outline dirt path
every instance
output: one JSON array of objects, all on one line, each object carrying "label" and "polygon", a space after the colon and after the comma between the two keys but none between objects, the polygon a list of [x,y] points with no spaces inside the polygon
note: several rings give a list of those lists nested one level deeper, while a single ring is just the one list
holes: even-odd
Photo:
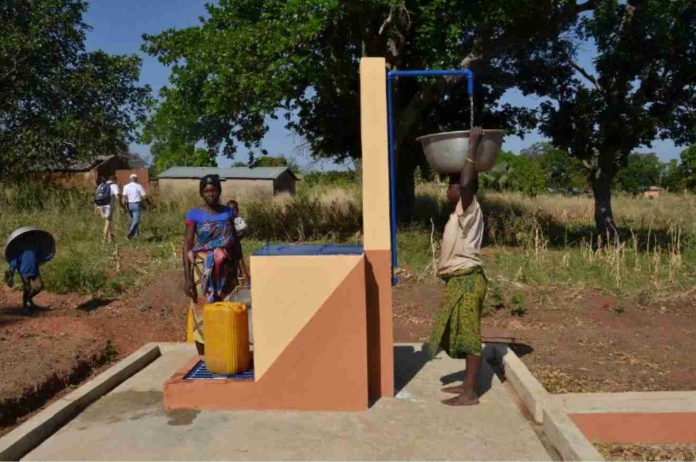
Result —
[{"label": "dirt path", "polygon": [[[584,289],[525,287],[517,290],[523,293],[523,315],[515,315],[506,302],[493,307],[495,296],[489,293],[487,309],[490,313],[483,319],[484,332],[503,329],[514,333],[526,347],[523,359],[550,392],[633,391],[654,390],[696,390],[696,364],[691,353],[696,350],[696,304],[688,294],[667,303],[640,305],[636,301],[608,296]],[[40,294],[36,302],[46,308],[31,316],[20,314],[21,293],[0,287],[0,358],[4,374],[0,382],[0,434],[15,425],[16,418],[31,412],[62,393],[62,389],[76,384],[107,366],[110,361],[124,357],[146,343],[153,341],[184,341],[187,300],[179,286],[179,273],[173,271],[163,275],[151,285],[122,299],[108,300],[70,295]],[[403,282],[394,289],[394,336],[396,342],[425,342],[429,338],[433,316],[439,305],[443,291],[442,283],[434,278],[412,279]]]},{"label": "dirt path", "polygon": [[[693,353],[696,349],[696,304],[692,295],[686,293],[662,303],[641,304],[631,298],[622,299],[587,289],[521,286],[516,288],[521,300],[515,306],[520,314],[515,316],[508,296],[495,308],[495,297],[490,291],[487,300],[488,315],[483,318],[483,331],[504,330],[513,333],[524,346],[520,351],[526,364],[549,391],[554,393],[577,392],[696,390],[696,364]],[[420,280],[408,280],[394,289],[394,328],[396,341],[428,341],[433,317],[439,305],[443,290],[443,284],[431,277]]]},{"label": "dirt path", "polygon": [[21,292],[4,288],[0,290],[0,362],[3,366],[3,377],[0,381],[0,433],[15,424],[17,418],[37,409],[66,387],[76,384],[88,377],[106,363],[126,356],[147,342],[156,341],[183,341],[185,337],[186,309],[187,301],[178,286],[178,274],[173,272],[164,275],[148,287],[123,299],[109,300],[73,295],[40,294],[35,300],[43,309],[31,315],[21,314]]}]

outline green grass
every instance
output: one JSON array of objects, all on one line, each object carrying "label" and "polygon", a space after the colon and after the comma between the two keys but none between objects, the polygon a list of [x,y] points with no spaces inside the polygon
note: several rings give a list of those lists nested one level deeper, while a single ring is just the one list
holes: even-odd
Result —
[{"label": "green grass", "polygon": [[[696,241],[693,230],[696,201],[694,196],[668,195],[656,201],[620,196],[615,201],[617,220],[622,229],[622,241],[599,249],[595,243],[591,243],[592,203],[590,198],[566,198],[558,196],[541,196],[530,198],[517,194],[481,194],[481,202],[486,220],[484,262],[492,278],[535,286],[558,286],[595,288],[620,293],[677,291],[693,287],[696,283]],[[199,198],[187,198],[187,203],[163,204],[142,214],[141,237],[132,241],[125,240],[128,216],[117,212],[114,222],[117,244],[101,245],[102,218],[92,212],[91,195],[82,192],[41,187],[29,183],[20,187],[0,187],[0,209],[4,211],[0,224],[0,235],[6,236],[19,226],[37,226],[52,232],[57,242],[57,256],[41,268],[47,290],[62,293],[69,292],[113,295],[134,290],[150,282],[163,272],[180,268],[184,211],[198,202]],[[242,214],[248,222],[251,235],[242,242],[247,256],[266,243],[293,242],[360,243],[361,201],[359,184],[342,187],[322,183],[311,187],[301,186],[296,197],[280,196],[272,200],[242,201]],[[398,236],[399,266],[417,279],[433,275],[433,253],[437,254],[443,226],[450,208],[443,202],[444,186],[436,184],[420,184],[417,189],[415,224],[400,230]],[[524,303],[511,303],[512,293],[505,297],[506,304],[524,309]]]}]

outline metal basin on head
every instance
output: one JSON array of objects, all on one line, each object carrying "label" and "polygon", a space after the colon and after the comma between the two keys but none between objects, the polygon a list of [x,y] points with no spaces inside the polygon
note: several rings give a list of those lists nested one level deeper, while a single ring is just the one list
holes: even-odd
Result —
[{"label": "metal basin on head", "polygon": [[[422,145],[426,159],[432,168],[439,173],[457,173],[462,171],[468,154],[469,138],[469,130],[440,133],[422,136],[416,139]],[[486,171],[492,168],[501,149],[504,134],[506,130],[494,129],[483,129],[484,133],[481,138],[476,153],[476,171]]]},{"label": "metal basin on head", "polygon": [[41,262],[45,262],[51,260],[55,254],[55,241],[52,235],[47,231],[34,227],[22,227],[15,230],[9,237],[6,243],[4,253],[5,258],[8,262],[14,259],[21,251],[30,246],[36,248],[38,253],[37,256]]}]

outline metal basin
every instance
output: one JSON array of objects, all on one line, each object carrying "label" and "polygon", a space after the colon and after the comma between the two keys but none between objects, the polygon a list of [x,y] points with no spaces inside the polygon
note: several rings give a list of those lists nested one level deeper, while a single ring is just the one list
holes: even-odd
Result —
[{"label": "metal basin", "polygon": [[[426,159],[432,168],[439,173],[457,173],[462,171],[468,153],[469,131],[461,131],[446,132],[422,136],[416,139],[422,145]],[[476,154],[476,171],[486,171],[492,168],[501,149],[504,134],[506,130],[494,129],[483,129],[484,133],[479,143]]]},{"label": "metal basin", "polygon": [[18,253],[30,245],[38,245],[38,258],[43,262],[51,260],[55,253],[55,241],[52,235],[48,232],[35,227],[22,227],[15,230],[8,238],[5,248],[5,258],[8,262],[15,258]]}]

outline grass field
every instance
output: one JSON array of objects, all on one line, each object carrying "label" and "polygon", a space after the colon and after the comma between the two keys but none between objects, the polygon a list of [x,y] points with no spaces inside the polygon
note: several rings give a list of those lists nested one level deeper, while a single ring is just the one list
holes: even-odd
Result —
[{"label": "grass field", "polygon": [[[696,283],[696,240],[693,235],[696,224],[696,197],[692,195],[668,195],[652,200],[621,195],[614,199],[614,210],[621,233],[621,239],[602,246],[593,238],[592,199],[588,197],[538,196],[533,198],[514,193],[481,193],[480,199],[486,218],[486,264],[495,270],[501,279],[536,285],[557,285],[603,289],[617,293],[648,292],[653,295],[687,289]],[[47,290],[62,293],[73,292],[112,295],[131,290],[149,282],[163,270],[179,266],[184,213],[187,208],[196,204],[197,198],[189,198],[188,203],[160,204],[144,213],[141,238],[131,241],[124,240],[128,219],[122,212],[115,216],[116,244],[101,245],[102,219],[93,212],[90,196],[78,191],[42,189],[30,184],[21,188],[0,189],[0,205],[4,211],[0,227],[0,234],[7,236],[16,227],[30,225],[39,226],[53,233],[59,246],[56,258],[43,269]],[[279,196],[271,201],[252,201],[241,204],[242,214],[248,221],[251,235],[244,243],[246,255],[267,242],[360,242],[361,206],[360,190],[358,184],[335,186],[315,184],[300,189],[295,197]],[[414,224],[399,231],[398,242],[400,267],[415,278],[431,275],[440,235],[450,207],[443,201],[445,185],[426,183],[418,185]]]}]

